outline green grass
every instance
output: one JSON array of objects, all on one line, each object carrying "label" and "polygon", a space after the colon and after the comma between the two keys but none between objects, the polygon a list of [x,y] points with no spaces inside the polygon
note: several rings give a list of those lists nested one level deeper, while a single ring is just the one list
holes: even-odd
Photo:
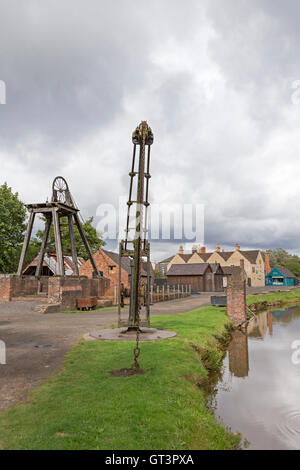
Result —
[{"label": "green grass", "polygon": [[300,303],[300,290],[292,290],[287,292],[276,292],[267,294],[249,295],[247,297],[247,304],[250,308],[254,306],[258,309],[263,309],[270,305],[275,304],[275,305],[279,303],[280,305],[291,304],[295,304]]},{"label": "green grass", "polygon": [[205,307],[185,314],[152,317],[152,326],[176,331],[178,336],[172,339],[141,343],[140,365],[148,373],[124,378],[112,378],[109,371],[128,367],[132,364],[134,343],[130,342],[83,341],[76,345],[66,357],[63,371],[30,394],[28,401],[0,414],[0,449],[137,449],[178,449],[182,450],[199,449],[236,449],[240,443],[240,436],[235,436],[223,427],[207,409],[203,391],[195,384],[208,374],[201,360],[200,350],[206,351],[212,366],[217,369],[222,361],[222,351],[218,348],[214,335],[224,336],[225,326],[229,322],[224,309]]}]

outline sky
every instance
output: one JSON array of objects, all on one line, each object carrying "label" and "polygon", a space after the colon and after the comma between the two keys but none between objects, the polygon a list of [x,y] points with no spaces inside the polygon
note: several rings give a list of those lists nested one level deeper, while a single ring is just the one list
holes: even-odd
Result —
[{"label": "sky", "polygon": [[[181,205],[204,207],[204,227],[198,227],[195,242],[204,243],[210,251],[217,245],[232,250],[237,242],[244,249],[272,249],[281,247],[300,255],[300,222],[298,202],[300,198],[300,57],[299,2],[295,0],[225,0],[158,0],[135,2],[127,0],[42,0],[0,0],[0,78],[6,87],[6,104],[0,104],[0,185],[6,181],[25,203],[42,202],[51,196],[52,179],[59,174],[65,177],[84,218],[94,217],[95,226],[103,228],[103,207],[119,207],[119,198],[128,194],[132,150],[131,133],[142,120],[147,120],[155,135],[151,153],[150,201],[154,207]],[[175,239],[152,240],[152,259],[159,260],[175,253],[182,242],[179,236]],[[118,241],[111,239],[107,241],[107,248],[116,249]]]}]

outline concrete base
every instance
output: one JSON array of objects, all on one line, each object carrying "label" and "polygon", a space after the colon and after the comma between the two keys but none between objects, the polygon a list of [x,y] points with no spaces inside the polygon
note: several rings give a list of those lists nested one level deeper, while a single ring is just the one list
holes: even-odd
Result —
[{"label": "concrete base", "polygon": [[[118,341],[136,341],[136,332],[131,330],[132,331],[127,331],[127,328],[122,328],[116,328],[99,330],[85,335],[83,339],[90,340],[95,340]],[[175,337],[177,334],[174,332],[165,330],[161,330],[153,328],[141,328],[140,337],[140,341],[151,341],[170,338]]]}]

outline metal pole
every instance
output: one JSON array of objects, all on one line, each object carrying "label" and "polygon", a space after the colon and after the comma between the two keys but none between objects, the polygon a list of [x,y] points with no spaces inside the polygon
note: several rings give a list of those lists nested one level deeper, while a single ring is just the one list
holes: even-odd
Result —
[{"label": "metal pole", "polygon": [[94,271],[96,277],[100,277],[99,274],[97,266],[94,260],[94,258],[87,239],[83,230],[77,213],[74,214],[74,219],[79,232],[84,244]]},{"label": "metal pole", "polygon": [[73,219],[73,215],[71,213],[68,217],[69,233],[71,245],[72,259],[74,267],[74,270],[75,276],[79,276],[78,261],[76,245],[74,231]]},{"label": "metal pole", "polygon": [[144,177],[145,155],[145,142],[146,138],[147,124],[142,122],[141,137],[142,138],[140,148],[139,166],[137,192],[136,207],[136,226],[134,244],[134,260],[133,283],[132,310],[131,314],[132,314],[131,320],[129,326],[137,329],[137,325],[140,307],[139,302],[140,279],[141,273],[142,243],[142,237],[144,228],[143,225],[143,214],[144,192]]},{"label": "metal pole", "polygon": [[36,277],[40,277],[42,273],[43,264],[45,252],[46,247],[48,239],[50,228],[52,221],[52,215],[50,212],[50,214],[46,216],[46,219],[44,232],[40,251],[37,265],[36,269],[36,273],[35,275]]},{"label": "metal pole", "polygon": [[63,256],[62,243],[60,229],[59,219],[57,211],[57,209],[53,207],[52,212],[54,227],[55,242],[56,248],[56,252],[58,264],[58,274],[62,276],[64,275],[64,263]]}]

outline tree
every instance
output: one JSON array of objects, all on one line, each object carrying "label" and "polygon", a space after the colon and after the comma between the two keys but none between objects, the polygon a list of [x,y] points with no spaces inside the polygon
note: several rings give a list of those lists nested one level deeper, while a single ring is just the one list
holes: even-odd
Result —
[{"label": "tree", "polygon": [[154,272],[154,277],[158,279],[159,278],[163,278],[167,279],[168,278],[159,271],[160,270],[155,269]]},{"label": "tree", "polygon": [[16,271],[18,264],[20,249],[24,236],[26,216],[26,210],[25,205],[21,202],[17,193],[13,193],[11,187],[8,187],[7,183],[4,183],[0,188],[0,272],[5,273],[11,273]]},{"label": "tree", "polygon": [[276,266],[280,266],[288,269],[292,272],[298,277],[300,277],[300,260],[299,256],[290,254],[285,250],[281,248],[279,248],[275,250],[269,250],[269,255],[270,265],[272,269]]},{"label": "tree", "polygon": [[[100,247],[105,245],[105,243],[102,239],[100,234],[98,234],[96,228],[92,225],[93,217],[90,217],[86,222],[82,224],[82,227],[87,239],[92,252],[95,253]],[[64,255],[71,255],[71,245],[70,241],[68,220],[66,217],[62,217],[60,221],[61,235],[63,250]],[[74,225],[74,234],[78,257],[79,256],[87,260],[88,256],[85,247],[78,230],[77,226]],[[41,245],[43,234],[43,230],[39,230],[33,239],[30,244],[31,252],[37,254],[39,251]],[[51,224],[48,241],[46,249],[49,252],[56,252],[54,230],[53,224]]]}]

